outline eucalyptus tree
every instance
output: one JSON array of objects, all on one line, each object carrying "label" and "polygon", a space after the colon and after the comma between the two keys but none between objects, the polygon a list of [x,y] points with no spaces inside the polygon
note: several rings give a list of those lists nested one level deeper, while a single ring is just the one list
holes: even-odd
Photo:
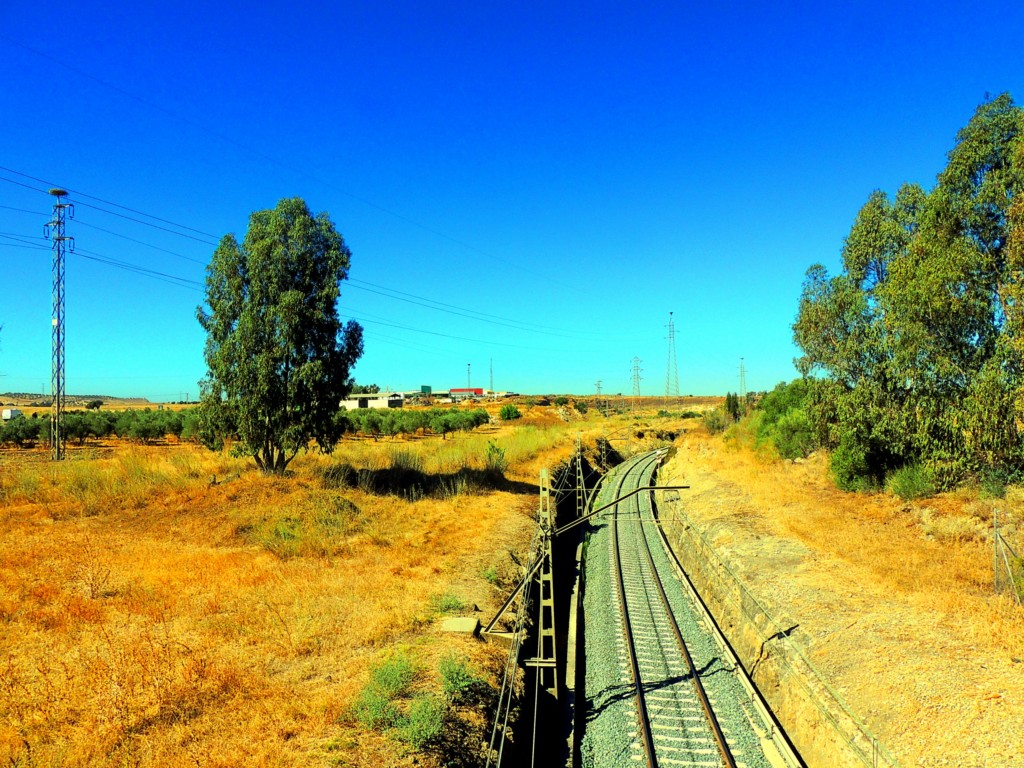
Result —
[{"label": "eucalyptus tree", "polygon": [[292,459],[314,441],[322,451],[331,451],[341,433],[335,415],[352,386],[350,370],[362,353],[362,329],[354,320],[343,325],[337,312],[341,281],[347,279],[351,254],[327,213],[313,214],[301,198],[286,198],[272,209],[253,212],[242,244],[231,233],[222,238],[206,271],[206,306],[197,308],[197,317],[207,336],[204,356],[209,370],[202,383],[202,438],[211,447],[226,437],[236,439],[235,451],[252,456],[263,472],[282,474]]},{"label": "eucalyptus tree", "polygon": [[833,449],[833,468],[845,462],[876,482],[902,464],[924,461],[936,474],[939,485],[949,485],[968,472],[1013,466],[1022,458],[1022,438],[1017,426],[1024,407],[1024,286],[1024,235],[1020,230],[1024,216],[1020,195],[1024,188],[1024,114],[1006,93],[983,103],[961,131],[933,190],[927,192],[917,185],[904,184],[892,200],[882,191],[873,192],[858,214],[842,249],[842,272],[831,277],[822,265],[813,265],[806,275],[793,337],[803,353],[796,366],[809,379],[808,410],[816,434]]}]

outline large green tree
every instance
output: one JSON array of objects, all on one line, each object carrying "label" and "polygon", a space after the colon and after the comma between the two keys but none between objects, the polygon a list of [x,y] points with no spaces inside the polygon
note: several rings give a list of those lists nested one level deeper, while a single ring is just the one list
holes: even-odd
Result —
[{"label": "large green tree", "polygon": [[333,417],[352,386],[351,368],[362,353],[362,329],[354,320],[342,325],[337,310],[341,282],[347,278],[351,254],[327,213],[313,214],[301,198],[282,199],[274,209],[253,212],[242,244],[231,234],[223,237],[206,270],[206,306],[197,308],[197,317],[207,336],[205,355],[209,373],[202,383],[202,434],[207,444],[231,437],[240,453],[252,455],[263,472],[283,473],[291,460],[314,441],[323,451],[331,451],[340,433]]},{"label": "large green tree", "polygon": [[832,278],[820,264],[808,270],[793,336],[804,354],[796,362],[803,375],[811,375],[808,405],[816,433],[833,449],[833,467],[844,463],[874,483],[902,464],[922,462],[933,470],[940,485],[947,485],[971,472],[1016,469],[1024,456],[1024,442],[1018,427],[1024,383],[1024,292],[1022,288],[1021,197],[1024,184],[1024,113],[1006,93],[983,103],[958,135],[935,187],[929,193],[915,185],[903,185],[893,200],[880,190],[871,194],[857,216],[843,249],[841,273]]}]

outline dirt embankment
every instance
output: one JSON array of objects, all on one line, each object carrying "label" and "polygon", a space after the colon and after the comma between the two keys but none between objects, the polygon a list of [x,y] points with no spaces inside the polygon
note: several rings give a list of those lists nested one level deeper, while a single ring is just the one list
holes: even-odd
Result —
[{"label": "dirt embankment", "polygon": [[759,460],[751,451],[695,433],[681,439],[678,454],[667,466],[666,476],[691,485],[679,502],[688,516],[758,599],[798,625],[793,639],[848,705],[904,766],[1024,767],[1024,612],[1007,598],[993,595],[991,520],[994,505],[1012,529],[1024,516],[1024,492],[1012,488],[1004,500],[982,500],[976,492],[964,492],[908,504],[888,494],[863,495],[839,492],[829,483],[824,456],[798,464]]}]

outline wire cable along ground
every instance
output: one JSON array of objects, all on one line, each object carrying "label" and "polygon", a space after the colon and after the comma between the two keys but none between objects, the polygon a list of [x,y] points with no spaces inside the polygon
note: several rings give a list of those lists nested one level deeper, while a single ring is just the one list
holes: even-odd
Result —
[{"label": "wire cable along ground", "polygon": [[[590,534],[585,565],[587,585],[584,601],[586,648],[586,713],[580,763],[587,768],[614,768],[618,766],[669,766],[764,768],[782,764],[765,755],[764,726],[737,676],[741,671],[729,663],[672,572],[657,533],[651,492],[631,495],[617,503]],[[650,484],[662,455],[656,451],[635,457],[614,469],[595,504],[606,504]]]}]

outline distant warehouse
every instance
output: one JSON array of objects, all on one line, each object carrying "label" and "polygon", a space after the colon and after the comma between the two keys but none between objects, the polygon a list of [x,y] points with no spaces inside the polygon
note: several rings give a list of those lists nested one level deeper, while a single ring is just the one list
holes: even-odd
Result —
[{"label": "distant warehouse", "polygon": [[480,398],[484,396],[484,388],[452,388],[449,395],[451,400],[455,402],[466,399],[473,398]]},{"label": "distant warehouse", "polygon": [[379,392],[381,393],[352,395],[341,401],[341,407],[347,410],[351,410],[367,408],[402,408],[404,403],[404,394],[396,392]]}]

